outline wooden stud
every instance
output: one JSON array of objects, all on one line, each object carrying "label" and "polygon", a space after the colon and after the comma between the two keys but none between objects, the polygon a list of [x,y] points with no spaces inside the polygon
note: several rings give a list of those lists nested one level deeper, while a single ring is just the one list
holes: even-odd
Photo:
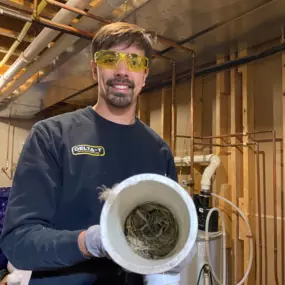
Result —
[{"label": "wooden stud", "polygon": [[[244,214],[248,219],[252,230],[254,241],[256,236],[255,233],[255,199],[256,195],[255,182],[255,161],[254,150],[249,147],[244,147],[243,152],[243,197],[242,201],[244,206]],[[243,131],[245,133],[254,131],[254,105],[252,77],[252,65],[246,65],[241,67],[240,66],[240,70],[242,75],[242,89]],[[249,237],[245,236],[241,234],[240,237],[244,242],[244,271],[248,267],[249,261],[249,255],[250,251],[249,244]],[[249,277],[245,283],[247,285],[255,284],[255,273],[256,269],[254,263],[253,263],[251,271]],[[244,230],[242,232],[246,233],[246,229],[244,223],[240,217],[239,221],[241,226]],[[245,50],[241,52],[240,51],[239,56],[242,57],[247,56],[247,50]],[[249,143],[249,138],[244,135],[243,142],[245,144]]]},{"label": "wooden stud", "polygon": [[[4,54],[8,53],[9,49],[3,46],[0,46],[0,53],[4,53]],[[11,54],[14,56],[20,56],[21,53],[16,51],[15,51]]]},{"label": "wooden stud", "polygon": [[[209,94],[204,94],[203,90],[205,81],[203,80],[206,80],[202,78],[200,79],[196,79],[195,86],[194,107],[195,112],[194,123],[194,136],[198,137],[202,137],[202,131],[203,111],[203,95],[207,96]],[[205,169],[208,165],[194,164],[194,191],[195,195],[196,193],[200,194],[201,190],[201,183],[202,175]],[[200,150],[195,150],[195,155],[200,155],[205,154],[204,150],[198,151]]]},{"label": "wooden stud", "polygon": [[[215,135],[217,136],[228,133],[228,116],[229,82],[229,71],[224,71],[226,72],[221,72],[216,75],[216,90],[215,113]],[[215,153],[220,156],[221,162],[220,167],[218,168],[214,182],[214,192],[219,194],[228,196],[223,190],[228,189],[228,177],[227,173],[228,163],[228,158],[227,153],[228,149],[219,147],[215,147]],[[231,248],[231,231],[230,220],[228,216],[227,218],[226,211],[227,211],[223,202],[218,201],[218,207],[225,211],[225,215],[224,215],[227,227],[227,248]],[[225,57],[217,60],[217,64],[223,63],[226,61]],[[215,143],[219,144],[223,144],[224,141],[221,139],[215,139]]]},{"label": "wooden stud", "polygon": [[137,111],[139,119],[147,125],[149,126],[150,124],[150,112],[148,106],[148,96],[147,94],[143,94],[139,96],[138,100],[138,104]]},{"label": "wooden stud", "polygon": [[162,89],[161,106],[161,131],[162,137],[168,144],[169,146],[171,143],[171,106],[172,108],[171,99],[171,91],[168,89],[164,88]]},{"label": "wooden stud", "polygon": [[[0,27],[0,34],[1,36],[5,36],[10,38],[17,39],[19,33],[14,31],[3,28]],[[23,40],[24,41],[28,42],[32,42],[34,39],[34,37],[32,36],[26,35]]]},{"label": "wooden stud", "polygon": [[[235,133],[239,132],[239,125],[242,123],[238,120],[238,116],[241,110],[241,97],[238,93],[238,85],[239,83],[237,79],[238,75],[237,71],[235,68],[230,71],[230,88],[231,92],[230,97],[230,133]],[[243,260],[241,256],[242,254],[242,244],[238,237],[238,216],[236,212],[232,210],[232,249],[233,263],[232,272],[234,283],[235,285],[242,277],[242,266]],[[231,150],[231,154],[229,158],[229,183],[231,186],[231,191],[232,201],[235,205],[239,205],[239,192],[241,192],[237,188],[239,182],[239,178],[240,161],[239,159],[241,155],[236,147],[232,147]],[[230,138],[231,144],[236,144],[240,142],[237,137]],[[231,55],[231,60],[236,59],[235,55]]]},{"label": "wooden stud", "polygon": [[[283,104],[283,177],[285,177],[285,166],[284,168],[285,162],[285,52],[283,52],[282,55],[282,84]],[[282,253],[281,258],[281,264],[285,263],[284,257],[285,253],[284,244],[285,235],[284,230],[285,225],[284,214],[285,198],[284,189],[284,185],[281,186],[283,186],[283,190],[281,192],[281,217],[283,221],[280,222],[284,224],[282,224],[281,227],[281,240],[282,238],[283,242],[281,245],[281,249]],[[283,270],[280,266],[282,274],[282,284],[284,284],[285,276],[284,267]],[[284,44],[285,40],[285,25],[282,31],[282,41]]]}]

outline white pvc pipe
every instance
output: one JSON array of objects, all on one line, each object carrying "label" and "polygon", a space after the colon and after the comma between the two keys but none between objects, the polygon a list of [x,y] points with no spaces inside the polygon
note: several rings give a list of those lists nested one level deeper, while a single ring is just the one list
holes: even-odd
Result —
[{"label": "white pvc pipe", "polygon": [[[39,53],[45,48],[46,48],[49,43],[56,38],[56,36],[61,32],[47,28],[44,28],[40,33],[26,49],[18,59],[10,67],[4,74],[0,79],[0,89],[2,89],[21,69],[29,64],[32,60],[36,58]],[[63,9],[61,9],[55,16],[52,21],[63,24],[70,24],[77,15],[76,13]],[[69,0],[66,4],[70,6],[82,9],[86,9],[88,5],[91,0]]]},{"label": "white pvc pipe", "polygon": [[204,170],[201,181],[201,189],[204,190],[210,190],[211,182],[211,178],[220,164],[220,160],[219,156],[215,155],[211,155],[210,159],[210,163],[208,167]]},{"label": "white pvc pipe", "polygon": [[[211,180],[211,178],[220,164],[220,157],[214,154],[210,154],[208,155],[195,155],[194,158],[194,163],[202,163],[209,162],[209,165],[205,170],[202,176],[201,183],[201,189],[204,190],[210,190]],[[174,159],[175,163],[185,163],[190,166],[191,161],[191,157],[189,156],[185,156],[187,157],[175,157]]]},{"label": "white pvc pipe", "polygon": [[[198,222],[196,209],[193,201],[190,196],[183,187],[173,180],[165,176],[156,174],[146,174],[133,175],[114,187],[110,192],[102,210],[100,220],[102,242],[104,247],[113,261],[120,265],[125,270],[144,275],[167,273],[183,266],[192,258],[198,231]],[[179,227],[179,237],[175,247],[171,253],[162,259],[154,260],[144,258],[134,253],[128,244],[124,232],[125,221],[129,213],[135,208],[146,202],[152,202],[161,204],[170,210],[175,217]]]},{"label": "white pvc pipe", "polygon": [[[4,98],[8,96],[15,90],[22,85],[32,76],[39,70],[47,65],[59,55],[69,47],[73,45],[80,38],[67,34],[65,34],[59,38],[51,48],[47,49],[36,61],[32,63],[22,75],[9,87],[1,94]],[[89,11],[89,13],[97,14],[103,17],[109,16],[114,10],[113,6],[119,6],[126,1],[123,0],[113,0],[111,4],[105,1],[99,6],[92,7]],[[97,31],[95,30],[99,28],[99,23],[94,20],[89,18],[83,17],[78,23],[74,25],[75,28],[91,32]]]}]

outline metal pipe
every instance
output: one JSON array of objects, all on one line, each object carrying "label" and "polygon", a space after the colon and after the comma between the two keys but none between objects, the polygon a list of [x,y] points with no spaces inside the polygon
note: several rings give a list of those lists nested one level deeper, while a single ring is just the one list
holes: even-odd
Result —
[{"label": "metal pipe", "polygon": [[194,142],[194,145],[211,146],[223,147],[225,145],[213,143],[206,143],[198,142]]},{"label": "metal pipe", "polygon": [[[71,7],[68,5],[61,3],[57,1],[50,0],[46,0],[46,2],[52,5],[54,5],[62,8],[76,13],[99,21],[104,24],[108,24],[112,22],[110,21],[105,19],[99,16],[96,16],[86,12],[84,10],[72,7]],[[155,35],[156,37],[161,43],[169,45],[174,48],[176,48],[184,51],[193,53],[193,50],[189,48],[182,46],[178,44],[174,41],[166,38],[166,37],[157,34],[152,31],[148,31],[148,33]],[[40,20],[45,21],[47,20],[42,18],[43,19]],[[37,0],[33,0],[35,1]]]},{"label": "metal pipe", "polygon": [[171,99],[172,97],[171,116],[171,146],[173,153],[174,157],[175,156],[176,150],[176,118],[177,114],[176,103],[176,65],[175,61],[172,61],[172,92]]},{"label": "metal pipe", "polygon": [[264,228],[264,254],[265,272],[265,285],[269,284],[268,283],[268,258],[267,239],[267,221],[266,217],[267,213],[266,201],[267,203],[266,182],[266,168],[265,153],[264,151],[260,151],[261,156],[262,154],[263,160],[262,158],[263,164],[263,186],[264,184],[263,192],[263,197],[264,211],[263,209],[264,217],[264,222],[263,220]]},{"label": "metal pipe", "polygon": [[[260,53],[237,59],[233,60],[220,64],[205,68],[196,71],[195,76],[196,77],[204,76],[212,73],[216,73],[227,70],[256,61],[276,54],[284,51],[285,49],[285,43],[283,43],[279,45]],[[145,88],[145,92],[146,92],[153,89],[161,88],[170,84],[171,84],[171,79],[167,79],[160,82],[155,82],[155,84],[151,85],[149,83],[149,87]],[[188,70],[187,70],[179,74],[177,74],[177,84],[179,80],[189,79],[189,73],[192,71]]]},{"label": "metal pipe", "polygon": [[192,49],[188,48],[178,44],[178,43],[163,36],[155,33],[153,31],[149,31],[147,32],[153,35],[163,44],[170,45],[171,47],[179,49],[188,53],[192,53],[193,55],[194,51]]},{"label": "metal pipe", "polygon": [[[273,139],[272,137],[273,157],[273,193],[274,205],[273,203],[274,211],[274,271],[275,281],[276,285],[279,285],[278,274],[278,253],[277,226],[277,178],[276,171],[277,173],[276,166],[276,131],[272,129],[272,133]],[[283,269],[281,270],[284,270],[284,266]]]},{"label": "metal pipe", "polygon": [[256,148],[256,155],[255,153],[256,161],[256,184],[257,196],[258,216],[258,232],[259,238],[258,236],[259,244],[259,283],[262,284],[263,284],[262,272],[263,266],[263,261],[262,246],[263,248],[262,241],[262,230],[261,211],[261,197],[260,178],[260,174],[259,155],[259,143],[255,142]]},{"label": "metal pipe", "polygon": [[57,23],[42,17],[37,17],[37,19],[34,19],[33,16],[21,14],[17,12],[7,8],[0,6],[0,14],[14,18],[27,22],[34,23],[39,25],[45,27],[62,32],[76,36],[80,38],[89,39],[87,40],[92,40],[93,36],[93,34],[87,32],[82,30],[77,29],[67,25]]},{"label": "metal pipe", "polygon": [[38,0],[34,0],[33,9],[33,15],[36,19],[38,15],[38,10],[37,12],[38,8]]},{"label": "metal pipe", "polygon": [[93,34],[83,30],[79,29],[63,24],[57,23],[51,20],[41,17],[37,17],[36,22],[37,23],[42,23],[48,25],[50,25],[50,27],[53,27],[61,29],[62,31],[66,33],[70,32],[76,35],[83,37],[81,38],[92,39],[94,35]]},{"label": "metal pipe", "polygon": [[190,181],[190,195],[193,196],[194,194],[194,146],[195,141],[194,140],[194,99],[195,71],[195,52],[192,51],[191,54],[192,58],[191,77],[191,81],[190,100],[190,137],[191,135],[190,142],[190,156],[191,160],[190,169],[191,174]]},{"label": "metal pipe", "polygon": [[[45,0],[47,3],[64,9],[68,10],[72,12],[74,12],[80,15],[91,18],[100,22],[106,24],[112,23],[112,21],[102,18],[102,17],[91,14],[81,9],[70,6],[65,4],[58,1],[49,0]],[[37,0],[33,0],[35,1]]]},{"label": "metal pipe", "polygon": [[[273,184],[274,206],[273,204],[274,210],[274,271],[275,281],[276,285],[280,284],[279,283],[278,278],[278,260],[277,237],[277,178],[276,174],[277,170],[276,157],[276,132],[274,128],[270,130],[258,131],[243,133],[239,133],[227,134],[218,136],[214,136],[196,137],[198,139],[207,139],[222,138],[240,136],[248,136],[256,134],[260,134],[271,133],[272,135],[273,164]],[[256,158],[257,170],[257,179],[258,179],[257,183],[258,203],[258,223],[259,231],[261,228],[261,206],[260,195],[261,197],[260,188],[260,183],[259,162],[259,158],[260,157]],[[265,279],[267,283],[267,271],[268,267],[267,258],[267,249],[266,244],[265,246]],[[259,253],[262,259],[262,240],[261,238],[262,234],[262,230],[259,234]],[[265,244],[267,243],[267,234],[266,230],[267,228],[266,221],[266,217],[264,217],[264,234]],[[241,144],[234,144],[221,145],[222,147],[241,146],[245,146],[242,142]],[[264,213],[266,213],[266,193],[264,193]],[[190,138],[192,137],[188,136],[177,135],[177,137]],[[257,142],[256,139],[253,144],[257,144],[260,142],[268,142],[266,141],[261,141]],[[262,261],[259,270],[259,275],[262,270]],[[284,265],[281,260],[281,267],[284,268]],[[245,144],[250,146],[250,143]],[[258,152],[259,150],[259,144],[258,146]]]}]

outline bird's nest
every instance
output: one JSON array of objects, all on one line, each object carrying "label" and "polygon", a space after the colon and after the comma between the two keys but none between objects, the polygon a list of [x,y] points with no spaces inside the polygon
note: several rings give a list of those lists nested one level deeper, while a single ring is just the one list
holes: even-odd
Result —
[{"label": "bird's nest", "polygon": [[151,202],[149,202],[138,206],[129,214],[125,222],[125,234],[128,244],[135,253],[146,259],[158,260],[168,255],[175,247],[178,240],[179,232],[178,224],[172,213],[165,207],[159,204]]}]

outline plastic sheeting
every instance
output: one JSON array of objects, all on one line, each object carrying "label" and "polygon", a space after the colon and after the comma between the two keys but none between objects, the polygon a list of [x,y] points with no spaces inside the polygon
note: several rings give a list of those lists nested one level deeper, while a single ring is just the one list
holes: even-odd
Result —
[{"label": "plastic sheeting", "polygon": [[[0,234],[1,234],[3,227],[5,213],[8,202],[8,199],[11,187],[2,187],[4,188],[0,188]],[[7,264],[7,260],[0,248],[0,270],[6,268]]]}]

